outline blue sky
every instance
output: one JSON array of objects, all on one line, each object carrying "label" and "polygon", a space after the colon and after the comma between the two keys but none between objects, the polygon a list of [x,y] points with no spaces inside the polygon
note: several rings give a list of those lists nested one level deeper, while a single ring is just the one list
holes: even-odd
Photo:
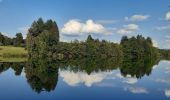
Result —
[{"label": "blue sky", "polygon": [[85,40],[88,34],[92,34],[94,38],[104,39],[115,42],[119,42],[123,35],[133,36],[141,33],[144,37],[149,36],[154,40],[154,45],[163,48],[170,48],[170,20],[170,7],[169,9],[170,1],[168,0],[0,0],[0,32],[7,35],[12,37],[15,36],[16,32],[22,32],[25,38],[28,29],[33,21],[41,17],[45,20],[52,19],[56,21],[60,29],[60,36],[62,41],[70,41],[76,39],[81,40]]}]

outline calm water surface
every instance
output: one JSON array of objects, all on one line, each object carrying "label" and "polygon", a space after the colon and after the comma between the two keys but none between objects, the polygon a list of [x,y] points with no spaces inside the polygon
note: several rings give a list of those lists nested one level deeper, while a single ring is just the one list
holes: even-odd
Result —
[{"label": "calm water surface", "polygon": [[30,69],[32,68],[27,67],[22,63],[18,63],[19,65],[12,63],[0,63],[0,100],[103,100],[124,99],[149,100],[170,100],[170,61],[161,60],[158,64],[153,65],[152,67],[146,68],[146,66],[137,68],[137,70],[133,69],[136,66],[132,66],[126,70],[126,67],[122,69],[123,68],[109,68],[105,70],[90,71],[90,69],[84,70],[77,69],[77,67],[70,68],[69,66],[65,68],[48,69],[36,68]]}]

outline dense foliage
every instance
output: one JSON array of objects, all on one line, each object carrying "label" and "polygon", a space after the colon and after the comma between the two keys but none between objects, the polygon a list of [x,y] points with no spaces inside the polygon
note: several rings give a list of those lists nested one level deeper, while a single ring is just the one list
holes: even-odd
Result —
[{"label": "dense foliage", "polygon": [[161,49],[159,50],[161,55],[162,59],[169,59],[170,61],[170,50]]},{"label": "dense foliage", "polygon": [[32,25],[29,30],[28,34],[27,35],[27,40],[26,38],[27,42],[27,48],[29,56],[41,56],[43,57],[47,55],[51,55],[55,52],[56,46],[59,40],[59,32],[58,27],[55,21],[49,20],[45,22],[41,19],[43,18],[39,18],[38,21],[34,21]]},{"label": "dense foliage", "polygon": [[26,39],[26,44],[21,33],[17,33],[15,38],[10,38],[6,36],[5,36],[0,33],[0,45],[4,45],[4,46],[8,45],[19,46],[25,46],[28,52],[29,57],[38,57],[42,58],[46,57],[59,60],[64,59],[71,59],[88,57],[93,58],[98,58],[96,57],[103,58],[122,58],[137,59],[141,59],[147,56],[148,57],[152,58],[152,57],[156,58],[157,57],[170,57],[169,54],[170,56],[169,50],[164,50],[153,47],[152,39],[149,37],[145,38],[141,35],[138,35],[135,37],[128,38],[127,36],[123,36],[121,40],[120,44],[112,43],[114,42],[109,42],[105,40],[99,41],[99,39],[94,39],[90,34],[85,41],[81,41],[75,40],[76,41],[70,43],[64,42],[60,42],[59,39],[59,30],[57,25],[55,21],[49,20],[48,19],[45,23],[42,18],[37,19],[39,20],[33,22],[28,32]]},{"label": "dense foliage", "polygon": [[150,75],[152,71],[154,65],[156,65],[159,61],[155,59],[144,59],[136,60],[124,59],[124,61],[113,59],[110,58],[106,59],[98,58],[92,59],[89,57],[85,57],[87,58],[79,59],[80,58],[70,60],[64,59],[61,61],[50,60],[45,58],[43,59],[29,59],[28,62],[18,63],[0,63],[0,74],[4,73],[3,72],[8,70],[11,69],[15,72],[15,75],[21,75],[22,71],[26,72],[25,73],[25,76],[28,83],[32,89],[34,91],[38,93],[45,91],[49,92],[54,90],[57,86],[58,81],[59,77],[59,72],[66,71],[77,73],[84,72],[82,73],[87,73],[88,75],[100,72],[107,72],[119,69],[122,76],[124,77],[128,77],[130,76],[136,78],[141,78],[145,76],[146,75]]},{"label": "dense foliage", "polygon": [[[99,41],[97,38],[96,40],[94,39],[89,35],[86,41],[84,42],[75,41],[70,43],[68,43],[60,42],[58,46],[57,53],[61,55],[63,56],[61,57],[68,58],[78,58],[87,57],[96,58],[98,57],[103,58],[118,57],[118,58],[122,56],[122,54],[120,46],[117,44],[109,42],[102,40],[104,41]],[[90,37],[92,38],[89,38]]]},{"label": "dense foliage", "polygon": [[146,57],[144,56],[151,57],[158,57],[160,56],[159,51],[157,48],[153,47],[152,39],[149,37],[145,38],[141,35],[138,35],[135,37],[128,38],[127,36],[123,36],[121,40],[121,44],[123,52],[124,57],[128,57],[132,59],[138,59]]},{"label": "dense foliage", "polygon": [[85,42],[81,42],[77,41],[71,43],[59,42],[59,33],[58,28],[56,22],[51,21],[53,20],[49,20],[46,22],[44,22],[41,18],[34,22],[33,23],[27,35],[27,48],[29,56],[34,57],[49,57],[55,59],[69,58],[73,58],[89,57],[105,57],[103,58],[110,57],[118,57],[122,56],[122,53],[119,45],[117,44],[108,42],[103,40],[104,41],[99,41],[97,38],[96,40],[91,37],[91,35],[90,34]]},{"label": "dense foliage", "polygon": [[3,46],[7,46],[8,45],[20,47],[22,46],[23,48],[25,45],[25,39],[24,41],[23,37],[21,33],[17,33],[16,36],[17,37],[11,38],[10,37],[3,35],[1,32],[0,35],[0,47],[2,45]]}]

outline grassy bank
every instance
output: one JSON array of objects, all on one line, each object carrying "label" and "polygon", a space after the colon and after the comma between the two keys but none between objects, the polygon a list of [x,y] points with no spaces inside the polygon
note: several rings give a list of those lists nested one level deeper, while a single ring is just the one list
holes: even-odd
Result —
[{"label": "grassy bank", "polygon": [[5,62],[3,61],[8,62],[16,62],[25,61],[27,56],[27,50],[26,52],[25,48],[19,47],[5,46],[0,46],[0,62]]}]

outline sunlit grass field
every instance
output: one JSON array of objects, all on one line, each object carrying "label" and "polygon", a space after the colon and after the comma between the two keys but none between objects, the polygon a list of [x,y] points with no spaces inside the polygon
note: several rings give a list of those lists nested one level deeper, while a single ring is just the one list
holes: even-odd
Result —
[{"label": "sunlit grass field", "polygon": [[26,52],[25,48],[19,47],[5,46],[0,46],[0,62],[17,62],[26,61],[27,57],[27,50]]}]

